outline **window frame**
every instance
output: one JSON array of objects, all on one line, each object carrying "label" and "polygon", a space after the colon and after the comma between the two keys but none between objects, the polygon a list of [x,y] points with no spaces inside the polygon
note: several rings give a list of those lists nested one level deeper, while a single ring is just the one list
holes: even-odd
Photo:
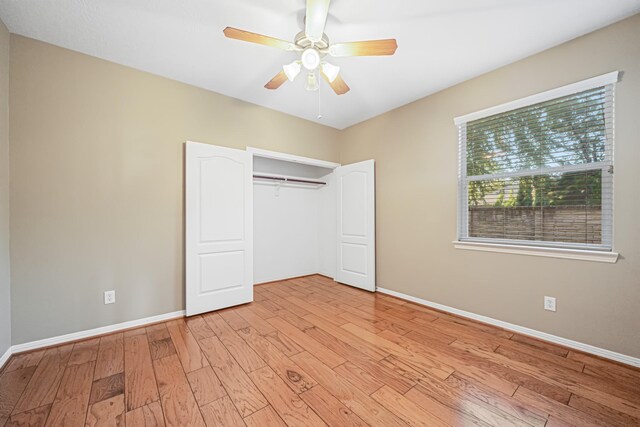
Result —
[{"label": "window frame", "polygon": [[[618,81],[619,72],[615,71],[595,77],[489,108],[455,118],[453,123],[457,126],[459,143],[458,158],[458,212],[457,239],[453,242],[455,248],[483,251],[514,253],[539,256],[546,256],[606,262],[616,262],[619,254],[613,250],[613,205],[610,212],[603,209],[602,227],[611,227],[611,236],[603,236],[603,245],[590,245],[559,242],[548,242],[472,237],[468,237],[468,196],[467,161],[466,126],[469,122],[522,108],[604,86],[606,91],[611,86],[611,99],[615,100],[615,85]],[[604,174],[613,163],[614,131],[613,133],[613,118],[606,121],[605,126],[611,126],[610,157],[608,161],[588,165],[588,170],[602,169]],[[518,172],[525,176],[545,174],[547,168]],[[585,170],[585,165],[575,166],[576,170]],[[570,172],[565,166],[562,171]],[[492,174],[486,178],[500,175]]]}]

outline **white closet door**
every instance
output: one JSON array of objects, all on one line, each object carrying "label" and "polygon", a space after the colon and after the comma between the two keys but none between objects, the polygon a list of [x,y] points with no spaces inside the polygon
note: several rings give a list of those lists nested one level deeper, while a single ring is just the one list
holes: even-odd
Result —
[{"label": "white closet door", "polygon": [[253,217],[252,154],[243,151],[187,141],[186,148],[186,311],[188,316],[253,301]]},{"label": "white closet door", "polygon": [[376,287],[375,276],[375,187],[374,160],[339,167],[335,170],[337,187],[337,258],[336,281],[374,292]]}]

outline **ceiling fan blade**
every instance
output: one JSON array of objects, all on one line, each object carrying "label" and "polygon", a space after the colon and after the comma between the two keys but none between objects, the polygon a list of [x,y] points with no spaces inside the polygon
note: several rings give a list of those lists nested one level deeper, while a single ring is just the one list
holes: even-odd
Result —
[{"label": "ceiling fan blade", "polygon": [[329,46],[329,54],[334,57],[357,56],[370,56],[393,55],[396,51],[397,47],[397,43],[395,39],[386,39],[382,40],[375,40],[354,42],[340,43]]},{"label": "ceiling fan blade", "polygon": [[281,71],[273,77],[265,86],[265,88],[272,90],[278,89],[282,84],[288,80],[288,79],[284,71]]},{"label": "ceiling fan blade", "polygon": [[231,27],[226,27],[223,31],[226,37],[243,41],[265,45],[285,50],[296,50],[295,46],[293,43],[283,40],[259,34],[246,31]]},{"label": "ceiling fan blade", "polygon": [[328,83],[337,95],[342,95],[346,93],[350,90],[349,86],[343,80],[340,75],[336,76],[336,77],[332,83],[323,71],[320,72],[327,83]]},{"label": "ceiling fan blade", "polygon": [[307,0],[305,26],[305,34],[308,39],[313,42],[319,42],[322,38],[324,31],[328,14],[330,0]]}]

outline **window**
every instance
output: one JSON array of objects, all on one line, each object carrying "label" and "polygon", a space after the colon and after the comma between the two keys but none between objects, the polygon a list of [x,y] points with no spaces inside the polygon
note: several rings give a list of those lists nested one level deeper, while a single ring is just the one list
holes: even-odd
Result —
[{"label": "window", "polygon": [[606,251],[612,251],[613,167],[613,138],[614,86],[619,73],[615,72],[456,119],[459,132],[459,242],[477,242]]}]

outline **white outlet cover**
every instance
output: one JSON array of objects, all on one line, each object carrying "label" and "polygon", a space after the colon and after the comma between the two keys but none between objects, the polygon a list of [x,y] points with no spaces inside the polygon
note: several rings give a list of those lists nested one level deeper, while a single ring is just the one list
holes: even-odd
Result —
[{"label": "white outlet cover", "polygon": [[545,296],[544,299],[544,309],[546,310],[555,312],[556,310],[556,298],[554,297]]},{"label": "white outlet cover", "polygon": [[104,294],[104,304],[114,304],[115,302],[115,291],[113,290],[111,291],[105,291]]}]

